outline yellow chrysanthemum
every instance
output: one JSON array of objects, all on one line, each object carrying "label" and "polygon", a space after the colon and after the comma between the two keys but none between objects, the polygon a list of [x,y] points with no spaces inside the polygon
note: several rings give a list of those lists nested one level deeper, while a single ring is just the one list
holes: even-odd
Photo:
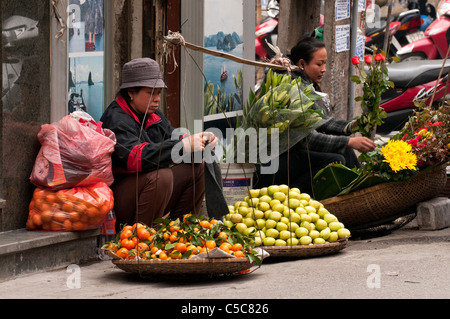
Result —
[{"label": "yellow chrysanthemum", "polygon": [[417,158],[415,154],[411,152],[412,148],[410,144],[402,140],[389,140],[388,144],[383,147],[380,152],[383,155],[384,159],[383,161],[388,163],[391,169],[395,172],[406,169],[412,170],[416,169],[417,162]]}]

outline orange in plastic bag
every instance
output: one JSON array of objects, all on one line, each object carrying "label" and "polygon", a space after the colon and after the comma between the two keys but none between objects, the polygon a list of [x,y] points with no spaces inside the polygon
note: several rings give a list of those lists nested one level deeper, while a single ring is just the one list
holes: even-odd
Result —
[{"label": "orange in plastic bag", "polygon": [[26,227],[29,230],[66,231],[80,231],[101,228],[109,211],[114,207],[114,200],[112,191],[105,182],[100,182],[89,186],[77,187],[54,191],[50,189],[36,188],[29,206],[29,214]]}]

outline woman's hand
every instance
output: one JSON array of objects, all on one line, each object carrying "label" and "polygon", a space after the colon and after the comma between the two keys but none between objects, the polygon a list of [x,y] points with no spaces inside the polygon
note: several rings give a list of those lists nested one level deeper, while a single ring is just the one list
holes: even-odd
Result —
[{"label": "woman's hand", "polygon": [[193,152],[204,151],[207,144],[211,146],[209,148],[214,149],[217,143],[217,139],[213,133],[209,132],[202,132],[200,133],[194,134],[186,137],[182,140],[184,147],[185,151],[191,153]]},{"label": "woman's hand", "polygon": [[348,142],[348,146],[360,152],[364,153],[372,151],[376,148],[376,144],[370,139],[366,137],[351,137]]}]

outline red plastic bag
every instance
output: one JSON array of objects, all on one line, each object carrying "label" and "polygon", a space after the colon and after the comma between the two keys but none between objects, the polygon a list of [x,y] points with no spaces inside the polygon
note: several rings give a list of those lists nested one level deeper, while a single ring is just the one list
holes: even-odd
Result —
[{"label": "red plastic bag", "polygon": [[94,129],[69,115],[67,115],[59,121],[51,124],[46,124],[42,125],[38,137],[41,144],[41,148],[36,158],[30,180],[34,185],[39,187],[50,188],[54,190],[70,188],[78,186],[84,186],[100,182],[105,182],[109,187],[113,182],[111,155],[114,150],[116,140],[115,135],[110,129],[102,129],[100,121]]},{"label": "red plastic bag", "polygon": [[65,231],[80,231],[101,228],[105,220],[107,215],[114,205],[114,199],[112,191],[105,183],[101,182],[88,186],[71,188],[60,190],[55,190],[40,188],[36,188],[29,206],[29,213],[26,228],[30,230]]}]

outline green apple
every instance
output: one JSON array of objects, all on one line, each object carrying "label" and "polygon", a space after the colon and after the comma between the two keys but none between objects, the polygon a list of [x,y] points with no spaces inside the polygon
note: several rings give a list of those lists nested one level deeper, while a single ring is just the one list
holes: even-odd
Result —
[{"label": "green apple", "polygon": [[287,224],[281,222],[277,222],[276,229],[279,231],[287,230],[288,228]]},{"label": "green apple", "polygon": [[310,216],[311,220],[311,222],[315,223],[318,219],[319,221],[320,216],[316,213],[309,213],[308,215]]},{"label": "green apple", "polygon": [[289,222],[288,226],[288,230],[292,231],[290,232],[295,232],[296,229],[300,227],[297,223],[293,222]]},{"label": "green apple", "polygon": [[248,207],[242,206],[241,205],[238,209],[238,213],[242,215],[242,216],[246,216],[250,211]]},{"label": "green apple", "polygon": [[262,195],[264,196],[259,197],[259,203],[263,202],[270,203],[270,202],[272,199],[271,197],[267,195]]},{"label": "green apple", "polygon": [[299,240],[300,244],[303,245],[308,245],[312,243],[312,238],[309,236],[302,236]]},{"label": "green apple", "polygon": [[276,239],[275,244],[275,246],[286,246],[286,241],[281,239]]},{"label": "green apple", "polygon": [[284,192],[276,192],[272,195],[273,199],[280,200],[278,201],[283,202],[286,198],[286,194],[282,193]]},{"label": "green apple", "polygon": [[256,222],[256,225],[258,229],[261,229],[265,227],[266,225],[266,220],[264,219],[258,219],[254,222]]},{"label": "green apple", "polygon": [[322,237],[318,237],[313,240],[313,244],[324,244],[326,243],[325,239],[321,238]]},{"label": "green apple", "polygon": [[309,230],[307,228],[303,227],[298,227],[295,231],[295,236],[296,234],[297,238],[302,238],[300,237],[307,236],[309,234]]},{"label": "green apple", "polygon": [[267,194],[270,196],[274,196],[272,195],[280,190],[280,189],[278,185],[272,185],[267,188]]},{"label": "green apple", "polygon": [[328,239],[330,236],[331,231],[328,227],[320,231],[320,237],[324,239],[324,240],[328,240]]},{"label": "green apple", "polygon": [[238,231],[238,232],[243,234],[247,228],[247,225],[241,222],[236,224],[236,228]]},{"label": "green apple", "polygon": [[267,219],[265,222],[265,227],[268,228],[275,228],[277,224],[277,221],[276,221],[272,219]]},{"label": "green apple", "polygon": [[258,204],[258,209],[264,212],[268,210],[270,210],[270,208],[271,208],[269,203],[265,202],[261,202],[261,200]]},{"label": "green apple", "polygon": [[240,223],[242,221],[243,217],[242,215],[238,213],[233,213],[235,214],[231,214],[230,219],[231,222],[236,223]]},{"label": "green apple", "polygon": [[285,206],[283,204],[279,203],[280,204],[274,204],[276,205],[272,206],[272,210],[275,211],[282,213],[284,212],[284,210]]},{"label": "green apple", "polygon": [[342,228],[340,223],[336,221],[332,221],[334,222],[329,223],[329,225],[328,225],[331,231],[337,231]]},{"label": "green apple", "polygon": [[286,241],[286,244],[289,246],[294,246],[299,244],[299,240],[297,238],[293,237],[290,238],[289,237]]},{"label": "green apple", "polygon": [[315,213],[318,211],[312,206],[308,205],[304,207],[308,214],[309,213]]},{"label": "green apple", "polygon": [[319,231],[320,231],[328,227],[328,223],[324,220],[322,219],[317,220],[314,224],[315,226],[316,227],[314,228],[318,230]]},{"label": "green apple", "polygon": [[248,201],[249,205],[249,207],[258,207],[259,199],[260,198],[252,198],[254,197],[250,198]]},{"label": "green apple", "polygon": [[260,189],[260,196],[267,195],[268,191],[268,188],[266,187],[264,187]]},{"label": "green apple", "polygon": [[311,218],[310,214],[305,213],[300,215],[301,221],[306,221],[310,223],[312,222],[312,216]]},{"label": "green apple", "polygon": [[309,236],[313,239],[320,237],[320,232],[316,230],[312,230],[309,232]]},{"label": "green apple", "polygon": [[260,195],[260,189],[250,189],[249,194],[250,192],[250,197],[255,198],[259,197]]},{"label": "green apple", "polygon": [[287,240],[288,238],[295,237],[295,234],[294,234],[287,230],[281,230],[279,234],[279,238],[283,240]]},{"label": "green apple", "polygon": [[301,198],[309,202],[311,200],[311,196],[307,193],[301,193],[300,196],[301,194]]},{"label": "green apple", "polygon": [[318,201],[313,199],[311,201],[310,199],[309,205],[313,207],[317,210],[323,205]]},{"label": "green apple", "polygon": [[265,246],[274,246],[275,244],[276,239],[271,237],[265,237],[263,240],[264,247]]},{"label": "green apple", "polygon": [[330,213],[323,215],[323,218],[327,223],[336,222],[338,221],[337,217],[334,215]]},{"label": "green apple", "polygon": [[267,229],[265,234],[266,236],[267,237],[278,238],[279,234],[279,231],[274,228],[270,228],[268,229]]},{"label": "green apple", "polygon": [[291,209],[295,209],[299,207],[300,207],[300,200],[296,198],[289,198],[288,205]]},{"label": "green apple", "polygon": [[299,223],[301,221],[301,217],[298,213],[294,212],[292,214],[291,212],[290,218],[291,222]]},{"label": "green apple", "polygon": [[249,236],[251,235],[254,236],[254,234],[257,230],[256,228],[252,226],[253,227],[248,227],[248,228],[244,230],[244,235]]},{"label": "green apple", "polygon": [[255,224],[255,220],[251,218],[245,218],[244,217],[243,222],[247,227],[254,226]]},{"label": "green apple", "polygon": [[306,228],[309,232],[311,229],[311,223],[310,223],[307,221],[302,221],[300,224],[300,226]]},{"label": "green apple", "polygon": [[339,237],[337,232],[336,231],[332,231],[330,234],[329,239],[328,237],[328,242],[332,243],[333,242],[337,241]]},{"label": "green apple", "polygon": [[322,219],[324,215],[330,213],[326,208],[322,207],[318,209],[317,212]]},{"label": "green apple", "polygon": [[233,228],[234,223],[230,220],[226,220],[224,221],[223,222],[223,223],[226,227],[230,229],[232,226]]},{"label": "green apple", "polygon": [[300,193],[297,192],[292,190],[292,189],[288,192],[288,196],[290,200],[291,198],[294,199],[300,200],[301,198]]},{"label": "green apple", "polygon": [[346,237],[350,237],[351,233],[350,232],[347,228],[340,228],[337,232],[339,239],[345,238]]},{"label": "green apple", "polygon": [[279,191],[285,193],[283,194],[288,194],[289,190],[289,186],[285,184],[281,184],[280,186],[279,184]]},{"label": "green apple", "polygon": [[307,214],[307,212],[304,208],[303,206],[300,206],[296,208],[295,211],[296,213],[300,215],[303,214]]}]

